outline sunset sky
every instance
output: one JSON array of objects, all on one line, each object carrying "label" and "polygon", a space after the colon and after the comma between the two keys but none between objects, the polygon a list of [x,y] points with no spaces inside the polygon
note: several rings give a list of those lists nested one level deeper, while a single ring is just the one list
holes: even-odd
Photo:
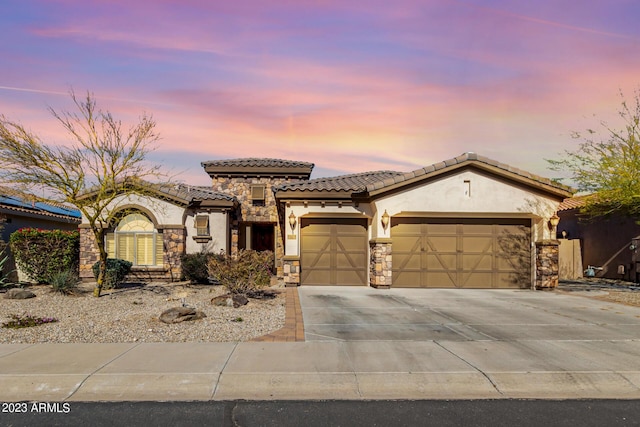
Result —
[{"label": "sunset sky", "polygon": [[597,126],[601,119],[615,123],[621,90],[629,101],[640,86],[640,2],[633,0],[539,0],[534,2],[486,0],[352,0],[154,1],[4,0],[0,22],[0,113],[25,125],[47,142],[64,144],[67,138],[46,109],[72,109],[68,92],[94,92],[99,105],[127,123],[134,123],[143,111],[155,117],[162,138],[152,160],[163,163],[184,182],[201,185],[210,183],[200,161],[241,157],[270,157],[314,162],[314,177],[384,169],[408,171],[471,151],[547,177],[556,177],[544,161],[576,146],[570,132]]}]

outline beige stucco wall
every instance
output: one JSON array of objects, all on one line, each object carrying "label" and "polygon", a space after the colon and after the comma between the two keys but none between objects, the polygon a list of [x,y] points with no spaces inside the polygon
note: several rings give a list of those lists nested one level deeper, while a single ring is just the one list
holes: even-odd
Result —
[{"label": "beige stucco wall", "polygon": [[[392,217],[402,213],[418,212],[435,215],[505,217],[514,216],[532,218],[533,227],[532,236],[533,241],[551,238],[553,234],[547,226],[548,220],[556,211],[560,201],[527,188],[505,180],[472,170],[467,170],[432,181],[423,185],[404,190],[376,199],[370,203],[361,203],[343,202],[340,207],[337,202],[328,201],[323,205],[319,202],[309,201],[306,205],[301,202],[291,202],[286,206],[284,218],[286,226],[285,239],[286,256],[300,256],[300,218],[306,215],[329,214],[342,215],[357,214],[370,216],[369,239],[390,238],[390,226],[383,230],[380,219],[385,211]],[[296,217],[295,230],[291,230],[287,220],[292,212]]]},{"label": "beige stucco wall", "polygon": [[[118,197],[108,205],[107,211],[112,212],[129,207],[133,207],[140,206],[148,210],[152,213],[159,224],[183,224],[183,220],[184,208],[152,197],[137,195],[127,195]],[[83,215],[83,223],[87,222]]]},{"label": "beige stucco wall", "polygon": [[373,203],[374,220],[372,226],[372,235],[377,238],[389,237],[389,227],[383,231],[381,224],[381,216],[386,211],[391,217],[404,212],[444,213],[458,214],[462,216],[493,216],[526,215],[534,218],[534,240],[550,238],[549,229],[543,226],[556,211],[560,201],[533,191],[531,189],[472,170],[466,170],[459,173],[432,181],[427,184],[402,191],[377,199]]},{"label": "beige stucco wall", "polygon": [[[300,218],[308,214],[333,215],[337,217],[341,215],[362,215],[363,218],[372,216],[371,206],[365,203],[361,203],[356,206],[351,202],[344,202],[339,205],[338,202],[328,201],[323,205],[319,202],[309,202],[306,207],[302,202],[292,202],[285,210],[285,214],[284,218],[286,230],[285,235],[285,252],[287,256],[299,256],[300,252]],[[296,223],[293,232],[289,224],[289,217],[292,212],[296,217]],[[369,227],[369,234],[371,231],[371,227]]]},{"label": "beige stucco wall", "polygon": [[[120,209],[129,208],[142,207],[149,211],[154,217],[159,228],[163,228],[163,226],[170,226],[175,229],[178,226],[185,226],[186,234],[185,248],[187,253],[194,253],[206,249],[216,252],[223,251],[227,252],[228,248],[228,230],[227,213],[222,211],[204,212],[199,212],[192,210],[185,210],[185,208],[171,203],[148,196],[134,195],[127,195],[116,198],[109,206],[109,211],[113,212]],[[213,239],[207,244],[203,244],[195,242],[193,237],[196,233],[194,225],[194,218],[196,214],[209,215],[209,228]],[[83,216],[83,223],[87,222]]]},{"label": "beige stucco wall", "polygon": [[[225,212],[200,212],[192,210],[186,210],[184,218],[184,224],[187,232],[186,249],[186,253],[196,253],[202,251],[206,251],[218,253],[220,252],[229,253],[229,246],[228,229],[229,231],[228,214]],[[207,215],[209,218],[209,231],[212,238],[209,242],[199,243],[192,237],[196,235],[195,222],[195,215]]]}]

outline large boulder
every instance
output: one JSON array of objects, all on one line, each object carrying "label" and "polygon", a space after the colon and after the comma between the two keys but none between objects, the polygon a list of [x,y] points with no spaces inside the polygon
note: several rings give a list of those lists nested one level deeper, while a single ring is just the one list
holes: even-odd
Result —
[{"label": "large boulder", "polygon": [[163,322],[168,324],[179,323],[185,321],[189,321],[201,319],[207,316],[202,312],[190,307],[175,307],[166,310],[160,315],[159,320]]},{"label": "large boulder", "polygon": [[27,299],[32,298],[36,296],[33,292],[26,290],[18,288],[12,288],[7,291],[4,296],[5,299]]},{"label": "large boulder", "polygon": [[217,297],[214,297],[211,301],[212,304],[218,306],[224,306],[237,308],[244,305],[248,304],[248,300],[245,295],[239,294],[233,294],[229,293],[229,294],[222,295]]}]

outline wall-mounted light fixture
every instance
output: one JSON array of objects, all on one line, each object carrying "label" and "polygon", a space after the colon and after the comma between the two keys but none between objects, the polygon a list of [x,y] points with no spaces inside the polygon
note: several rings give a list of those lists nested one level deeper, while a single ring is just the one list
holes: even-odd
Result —
[{"label": "wall-mounted light fixture", "polygon": [[295,229],[296,223],[296,217],[294,213],[292,211],[288,218],[290,227],[291,227],[292,233]]},{"label": "wall-mounted light fixture", "polygon": [[554,236],[555,231],[560,221],[560,219],[556,212],[549,219],[549,223],[548,221],[550,232],[550,238],[556,238],[556,236]]},{"label": "wall-mounted light fixture", "polygon": [[386,208],[381,218],[381,223],[384,230],[386,230],[388,226],[390,218],[389,214],[387,213]]}]

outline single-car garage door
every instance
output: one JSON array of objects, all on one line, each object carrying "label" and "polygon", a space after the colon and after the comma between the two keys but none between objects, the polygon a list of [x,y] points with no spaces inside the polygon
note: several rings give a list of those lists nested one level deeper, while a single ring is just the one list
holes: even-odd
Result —
[{"label": "single-car garage door", "polygon": [[458,218],[393,218],[391,230],[392,246],[392,282],[394,287],[472,288],[531,288],[531,268],[530,219]]},{"label": "single-car garage door", "polygon": [[359,218],[301,218],[301,285],[366,285],[367,279],[368,259],[367,255],[368,249],[367,220]]}]

